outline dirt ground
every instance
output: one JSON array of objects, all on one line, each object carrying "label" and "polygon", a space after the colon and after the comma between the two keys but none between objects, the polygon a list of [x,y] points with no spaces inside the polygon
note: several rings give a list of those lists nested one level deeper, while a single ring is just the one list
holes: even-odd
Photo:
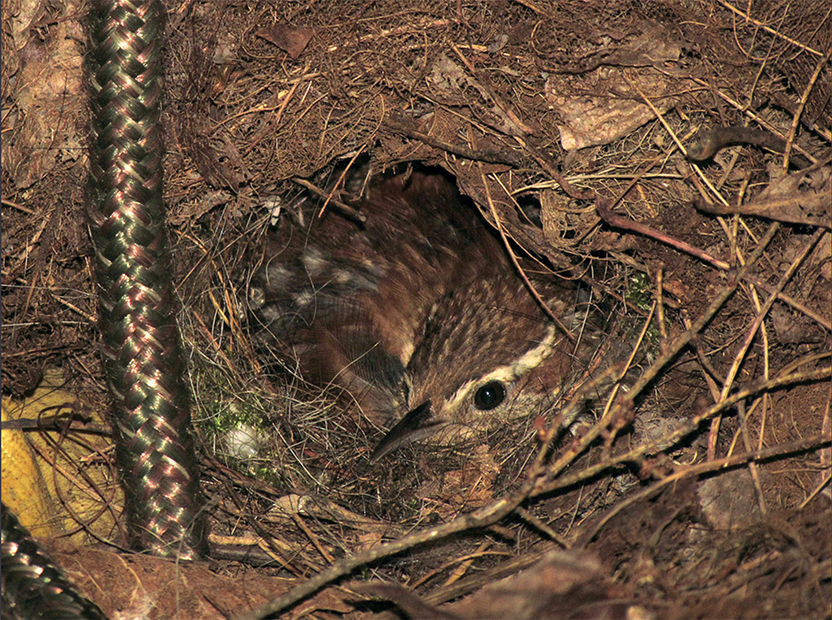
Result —
[{"label": "dirt ground", "polygon": [[[112,618],[237,618],[341,560],[423,530],[425,537],[390,554],[358,565],[289,609],[280,617],[545,618],[806,618],[832,615],[832,534],[830,368],[832,270],[830,128],[832,30],[828,5],[812,0],[747,2],[679,0],[607,3],[596,0],[321,1],[167,1],[165,198],[208,518],[215,558],[191,565],[126,552],[100,360],[92,250],[85,213],[88,117],[84,69],[86,3],[2,0],[2,393],[12,404],[60,389],[60,401],[40,410],[42,418],[69,420],[60,432],[38,423],[26,430],[46,473],[56,511],[79,517],[43,542],[74,582]],[[342,397],[314,390],[295,377],[270,373],[255,352],[241,310],[252,256],[274,219],[312,187],[337,194],[338,171],[360,160],[379,172],[411,164],[445,169],[488,221],[511,237],[511,249],[542,273],[583,281],[615,321],[617,338],[635,350],[640,376],[574,434],[552,433],[559,408],[491,433],[480,445],[414,445],[380,468],[368,462],[376,431],[356,423]],[[252,453],[229,452],[228,436],[242,431],[254,437]],[[93,508],[71,508],[73,494],[91,497]]]}]

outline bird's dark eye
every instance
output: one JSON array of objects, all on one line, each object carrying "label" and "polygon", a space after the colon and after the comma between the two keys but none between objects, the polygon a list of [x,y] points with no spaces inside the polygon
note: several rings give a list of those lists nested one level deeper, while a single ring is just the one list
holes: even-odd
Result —
[{"label": "bird's dark eye", "polygon": [[477,409],[485,411],[493,409],[499,406],[504,400],[507,394],[505,385],[499,381],[490,381],[477,389],[474,398],[474,403]]}]

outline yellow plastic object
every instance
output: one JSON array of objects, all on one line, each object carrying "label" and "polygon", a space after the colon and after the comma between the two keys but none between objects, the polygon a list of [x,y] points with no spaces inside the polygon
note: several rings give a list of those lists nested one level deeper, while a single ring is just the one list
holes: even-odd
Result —
[{"label": "yellow plastic object", "polygon": [[[52,536],[62,533],[60,523],[55,521],[56,512],[52,498],[45,485],[41,471],[36,462],[35,457],[23,431],[18,429],[3,429],[0,438],[2,449],[2,469],[0,473],[2,484],[2,498],[7,507],[16,513],[21,523],[25,525],[34,536]],[[0,411],[4,425],[11,420],[7,412],[7,399],[3,399]]]},{"label": "yellow plastic object", "polygon": [[[2,494],[4,503],[17,514],[22,524],[36,536],[69,535],[75,542],[84,544],[88,532],[97,538],[114,539],[117,521],[123,507],[123,495],[116,482],[110,465],[112,442],[108,436],[71,431],[62,435],[56,431],[4,429],[2,433]],[[59,371],[47,371],[41,384],[32,395],[22,400],[2,398],[2,420],[34,420],[57,416],[65,417],[72,411],[83,411],[93,425],[104,426],[102,417],[81,403],[76,395],[62,388],[64,381]]]}]

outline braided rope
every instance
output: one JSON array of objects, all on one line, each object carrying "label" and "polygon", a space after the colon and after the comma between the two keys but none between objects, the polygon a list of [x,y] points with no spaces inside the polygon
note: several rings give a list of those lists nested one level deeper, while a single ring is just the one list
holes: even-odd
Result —
[{"label": "braided rope", "polygon": [[2,614],[4,618],[42,618],[71,620],[75,619],[96,620],[105,618],[103,612],[95,605],[75,592],[72,586],[51,559],[42,552],[30,534],[19,522],[15,515],[3,504],[0,508],[2,515],[2,527],[0,533],[0,575],[2,579]]},{"label": "braided rope", "polygon": [[107,382],[115,401],[117,456],[124,477],[132,544],[157,554],[193,558],[203,554],[205,528],[199,513],[201,501],[195,455],[190,430],[189,398],[183,378],[184,366],[176,324],[168,244],[164,227],[162,158],[164,154],[160,121],[162,82],[161,49],[164,38],[165,12],[159,0],[94,0],[90,18],[92,48],[90,57],[92,122],[90,212],[100,288],[100,316]]}]

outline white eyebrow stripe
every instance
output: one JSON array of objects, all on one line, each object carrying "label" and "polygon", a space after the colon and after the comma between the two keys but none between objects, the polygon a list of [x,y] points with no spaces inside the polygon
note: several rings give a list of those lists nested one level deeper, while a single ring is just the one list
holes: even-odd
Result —
[{"label": "white eyebrow stripe", "polygon": [[467,396],[471,389],[475,386],[482,385],[490,381],[497,380],[507,383],[513,382],[526,373],[540,365],[555,348],[557,332],[554,325],[549,325],[544,337],[537,346],[529,350],[511,364],[499,367],[487,374],[464,384],[449,398],[443,401],[442,412],[452,412]]}]

